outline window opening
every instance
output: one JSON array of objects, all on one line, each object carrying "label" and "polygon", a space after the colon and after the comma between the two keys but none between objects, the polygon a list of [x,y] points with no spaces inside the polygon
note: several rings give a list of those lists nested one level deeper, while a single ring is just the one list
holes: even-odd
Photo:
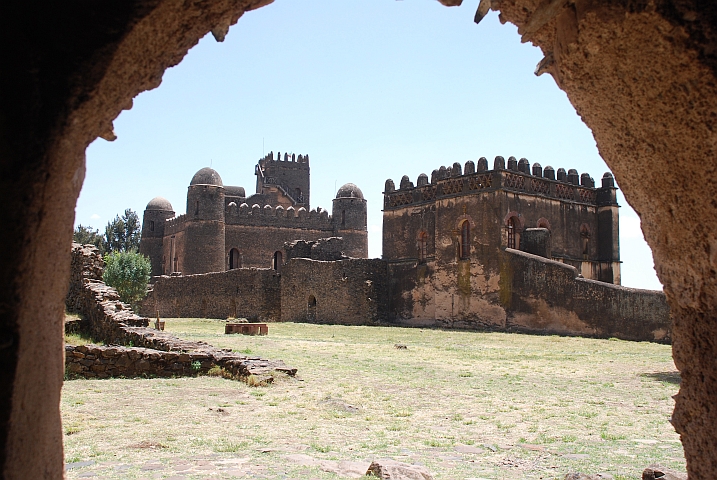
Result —
[{"label": "window opening", "polygon": [[341,223],[342,227],[345,226],[345,210],[342,210],[341,217]]},{"label": "window opening", "polygon": [[426,260],[427,254],[427,246],[428,234],[424,231],[420,231],[418,239],[418,252],[419,262],[423,264]]},{"label": "window opening", "polygon": [[511,217],[508,222],[508,248],[515,249],[517,248],[516,233],[517,232],[516,219],[515,217]]},{"label": "window opening", "polygon": [[241,268],[241,264],[240,253],[238,249],[233,247],[230,251],[229,260],[229,270],[234,269]]},{"label": "window opening", "polygon": [[277,271],[280,271],[282,263],[283,255],[281,251],[276,251],[273,258],[273,269]]},{"label": "window opening", "polygon": [[462,260],[469,259],[470,255],[470,222],[467,220],[462,223],[461,228],[461,252],[460,257]]},{"label": "window opening", "polygon": [[307,320],[311,321],[315,321],[316,319],[316,313],[317,301],[315,296],[314,295],[310,295],[308,299],[307,306]]},{"label": "window opening", "polygon": [[154,221],[150,221],[150,231],[154,231]]}]

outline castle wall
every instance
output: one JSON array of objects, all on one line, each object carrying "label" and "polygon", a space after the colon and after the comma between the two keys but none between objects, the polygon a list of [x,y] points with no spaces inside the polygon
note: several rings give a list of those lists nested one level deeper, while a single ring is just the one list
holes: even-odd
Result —
[{"label": "castle wall", "polygon": [[300,258],[293,258],[284,267],[281,280],[281,321],[340,324],[347,325],[367,325],[376,324],[385,319],[388,311],[387,280],[386,263],[378,259],[352,259],[329,262]]},{"label": "castle wall", "polygon": [[159,277],[155,282],[148,296],[142,303],[141,311],[152,318],[159,311],[160,317],[218,318],[241,317],[256,321],[280,321],[280,287],[278,273],[271,269],[242,268],[229,271],[195,275],[171,277],[167,276]]},{"label": "castle wall", "polygon": [[332,235],[333,230],[324,230],[295,228],[291,229],[268,226],[238,225],[227,225],[226,229],[225,256],[225,270],[229,265],[229,253],[234,247],[239,250],[243,267],[271,268],[275,252],[281,251],[283,259],[287,259],[284,249],[284,243],[296,240],[316,240]]},{"label": "castle wall", "polygon": [[578,270],[572,266],[508,248],[499,255],[500,271],[486,274],[481,265],[464,262],[440,266],[436,261],[418,265],[414,262],[395,262],[388,265],[390,305],[390,322],[396,325],[527,332],[531,333],[575,335],[604,338],[614,337],[629,340],[670,343],[672,324],[664,293],[657,291],[634,289],[578,277]]},{"label": "castle wall", "polygon": [[662,292],[629,288],[577,277],[578,271],[570,266],[515,250],[506,250],[503,254],[503,267],[501,273],[501,303],[508,313],[507,328],[511,330],[545,333],[562,333],[606,338],[614,337],[628,340],[670,342],[672,337],[672,322],[665,296]]}]

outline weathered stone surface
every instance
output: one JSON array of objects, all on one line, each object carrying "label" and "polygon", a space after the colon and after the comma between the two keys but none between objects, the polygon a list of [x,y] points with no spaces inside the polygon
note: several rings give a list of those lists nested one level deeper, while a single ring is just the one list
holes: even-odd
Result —
[{"label": "weathered stone surface", "polygon": [[[165,332],[147,328],[148,319],[136,315],[117,300],[107,300],[116,296],[116,291],[97,279],[101,276],[102,267],[101,258],[95,247],[73,244],[71,285],[66,302],[68,308],[82,315],[87,327],[94,337],[116,344],[138,346],[133,348],[87,345],[65,347],[66,370],[77,376],[94,377],[153,375],[159,376],[204,374],[216,366],[223,368],[236,378],[246,378],[252,375],[260,377],[267,383],[272,381],[274,372],[293,375],[297,372],[280,361],[273,361],[231,353],[211,346],[203,342],[186,341]],[[197,369],[195,361],[200,362]]]},{"label": "weathered stone surface", "polygon": [[404,463],[389,459],[382,459],[373,461],[366,472],[366,476],[375,476],[385,480],[433,480],[433,477],[427,469],[423,466]]},{"label": "weathered stone surface", "polygon": [[687,474],[678,472],[670,468],[656,464],[652,464],[643,471],[642,480],[688,480]]}]

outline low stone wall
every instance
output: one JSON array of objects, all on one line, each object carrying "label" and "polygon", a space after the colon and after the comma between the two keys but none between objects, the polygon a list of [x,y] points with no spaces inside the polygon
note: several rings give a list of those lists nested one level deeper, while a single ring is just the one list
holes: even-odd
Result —
[{"label": "low stone wall", "polygon": [[70,375],[93,378],[152,376],[168,377],[173,376],[189,376],[205,374],[215,367],[223,368],[225,373],[237,378],[245,378],[253,375],[263,381],[270,381],[273,371],[280,371],[292,375],[297,371],[256,357],[250,357],[226,353],[194,351],[186,352],[167,352],[143,348],[129,348],[118,346],[107,346],[89,345],[75,346],[67,345],[65,349],[66,363],[66,372]]},{"label": "low stone wall", "polygon": [[[73,244],[71,282],[66,302],[68,311],[80,314],[83,319],[83,329],[96,339],[113,345],[109,347],[90,345],[75,347],[66,345],[66,368],[68,373],[89,378],[106,378],[112,376],[156,375],[160,376],[183,375],[193,375],[206,372],[214,366],[222,367],[234,377],[245,378],[252,375],[264,377],[263,381],[270,381],[272,371],[294,375],[297,370],[286,366],[282,361],[272,361],[228,352],[211,346],[204,342],[195,342],[183,340],[168,333],[147,328],[150,319],[135,314],[120,300],[116,290],[104,284],[101,280],[102,259],[94,246]],[[199,370],[192,368],[193,361],[200,361]],[[117,345],[129,345],[134,348],[124,348]]]},{"label": "low stone wall", "polygon": [[165,276],[157,277],[147,297],[142,303],[140,312],[149,316],[154,316],[159,312],[160,317],[209,318],[245,318],[256,322],[279,321],[281,316],[280,311],[280,276],[274,269],[241,268],[222,272],[181,276]]},{"label": "low stone wall", "polygon": [[508,249],[503,254],[501,273],[500,300],[507,313],[506,329],[518,331],[567,334],[605,338],[613,337],[628,340],[671,343],[672,321],[664,292],[636,289],[580,278],[577,269],[571,266],[520,251]]}]

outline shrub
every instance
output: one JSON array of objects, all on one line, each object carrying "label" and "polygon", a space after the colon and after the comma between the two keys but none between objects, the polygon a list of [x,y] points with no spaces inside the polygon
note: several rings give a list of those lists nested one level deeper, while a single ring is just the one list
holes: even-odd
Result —
[{"label": "shrub", "polygon": [[135,307],[138,302],[145,297],[150,276],[151,269],[151,265],[148,259],[144,256],[136,252],[113,252],[105,255],[105,269],[103,275],[103,280],[107,285],[115,288],[123,301]]}]

